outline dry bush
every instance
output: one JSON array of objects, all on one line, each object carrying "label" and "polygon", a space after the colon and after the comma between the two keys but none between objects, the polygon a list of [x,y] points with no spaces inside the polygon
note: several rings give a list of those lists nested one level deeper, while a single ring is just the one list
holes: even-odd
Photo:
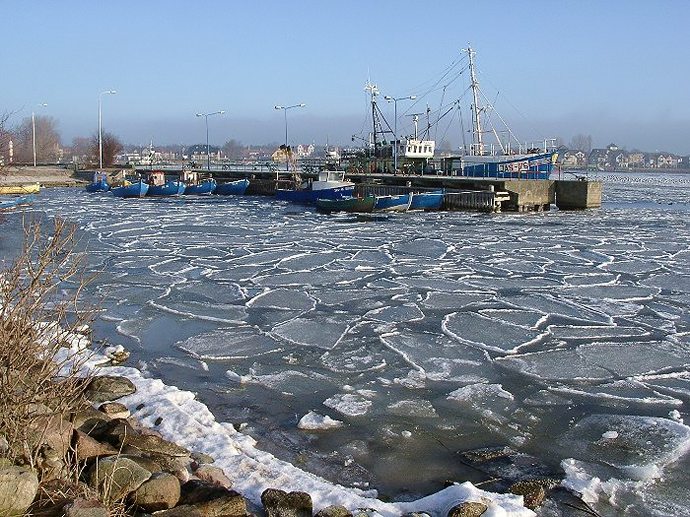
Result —
[{"label": "dry bush", "polygon": [[[83,274],[85,255],[77,251],[76,228],[64,220],[56,218],[48,224],[35,220],[25,223],[23,247],[17,257],[0,274],[0,436],[4,436],[10,446],[4,454],[14,462],[38,466],[44,435],[50,433],[56,421],[68,420],[68,414],[83,406],[84,380],[77,375],[80,363],[59,350],[64,347],[76,347],[75,336],[92,317],[93,311],[80,309],[80,297],[87,282]],[[42,226],[47,224],[53,226],[47,233]]]}]

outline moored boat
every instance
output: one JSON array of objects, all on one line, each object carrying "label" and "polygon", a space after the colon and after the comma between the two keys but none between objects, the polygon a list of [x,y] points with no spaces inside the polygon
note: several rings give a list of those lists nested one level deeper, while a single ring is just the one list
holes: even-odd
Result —
[{"label": "moored boat", "polygon": [[380,196],[376,196],[376,202],[374,207],[374,211],[404,212],[409,209],[412,199],[412,193],[407,194]]},{"label": "moored boat", "polygon": [[149,173],[148,181],[149,187],[146,195],[151,196],[177,196],[182,194],[185,192],[186,188],[184,183],[178,180],[166,180],[165,175],[163,171],[153,171]]},{"label": "moored boat", "polygon": [[91,193],[98,192],[105,192],[109,191],[111,187],[107,179],[107,173],[100,171],[96,171],[93,173],[92,182],[85,186],[86,191]]},{"label": "moored boat", "polygon": [[0,194],[16,195],[31,194],[36,194],[40,192],[40,183],[36,182],[37,183],[19,184],[14,184],[0,185]]},{"label": "moored boat", "polygon": [[183,170],[181,181],[185,184],[185,188],[184,195],[209,195],[214,193],[217,185],[216,181],[210,177],[201,178],[197,171]]},{"label": "moored boat", "polygon": [[276,199],[303,204],[314,204],[319,199],[339,199],[352,197],[355,185],[351,182],[344,180],[344,171],[332,171],[324,170],[319,172],[319,177],[317,181],[309,180],[301,184],[301,189],[276,189]]},{"label": "moored boat", "polygon": [[317,210],[328,213],[341,211],[345,212],[368,213],[373,211],[376,200],[376,196],[368,196],[364,197],[347,197],[339,199],[317,199],[316,204]]},{"label": "moored boat", "polygon": [[440,210],[444,197],[444,193],[443,189],[438,191],[430,192],[420,192],[412,193],[412,199],[408,210]]},{"label": "moored boat", "polygon": [[248,187],[249,185],[249,180],[245,179],[238,180],[224,183],[217,184],[214,193],[217,195],[243,195]]},{"label": "moored boat", "polygon": [[24,206],[32,204],[35,198],[33,194],[7,199],[0,201],[0,211],[9,209],[14,208],[20,206]]},{"label": "moored boat", "polygon": [[116,197],[129,198],[144,197],[148,191],[149,185],[143,180],[132,182],[125,180],[124,184],[121,186],[111,188],[112,195]]}]

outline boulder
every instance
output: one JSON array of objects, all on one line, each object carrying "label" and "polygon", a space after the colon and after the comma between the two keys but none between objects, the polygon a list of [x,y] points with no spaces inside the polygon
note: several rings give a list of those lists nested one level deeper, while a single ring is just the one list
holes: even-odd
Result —
[{"label": "boulder", "polygon": [[232,484],[231,480],[226,476],[221,468],[210,465],[203,465],[194,470],[194,475],[201,480],[227,489],[231,488]]},{"label": "boulder", "polygon": [[64,419],[58,415],[42,415],[31,420],[28,426],[27,433],[27,439],[30,448],[37,449],[43,446],[47,446],[56,451],[60,457],[64,457],[70,449],[73,430],[73,424]]},{"label": "boulder", "polygon": [[112,419],[104,413],[99,411],[92,407],[88,407],[71,415],[71,422],[75,428],[88,434],[90,434],[95,428]]},{"label": "boulder", "polygon": [[97,403],[110,401],[118,399],[136,392],[136,388],[132,382],[125,377],[117,376],[110,376],[106,375],[102,376],[94,377],[87,385],[85,389],[85,397],[92,402]]},{"label": "boulder", "polygon": [[343,506],[337,505],[332,505],[322,509],[316,513],[315,517],[353,517],[353,514]]},{"label": "boulder", "polygon": [[485,504],[480,502],[466,501],[453,507],[448,513],[448,517],[480,517],[489,507]]},{"label": "boulder", "polygon": [[26,467],[11,466],[0,469],[0,515],[7,517],[23,516],[33,501],[37,493],[39,483],[37,475],[34,471]]},{"label": "boulder", "polygon": [[9,449],[9,444],[5,436],[4,435],[0,435],[0,455],[5,454]]},{"label": "boulder", "polygon": [[546,489],[549,488],[547,483],[536,480],[531,480],[529,481],[520,481],[515,483],[509,488],[509,492],[518,495],[522,495],[524,500],[524,506],[532,510],[534,510],[543,503],[546,496]]},{"label": "boulder", "polygon": [[311,517],[313,512],[313,506],[311,496],[305,492],[293,492],[287,493],[282,490],[269,488],[264,491],[261,496],[261,500],[268,517]]},{"label": "boulder", "polygon": [[192,479],[182,485],[180,503],[182,505],[191,505],[205,513],[203,514],[212,517],[216,516],[229,517],[244,517],[247,513],[247,507],[246,502],[242,496],[236,492],[199,480]]},{"label": "boulder", "polygon": [[204,513],[202,510],[193,505],[181,505],[168,510],[157,511],[153,515],[156,517],[209,517],[209,514]]},{"label": "boulder", "polygon": [[76,499],[71,503],[66,505],[63,510],[65,517],[109,517],[110,513],[109,511],[100,501],[96,500]]},{"label": "boulder", "polygon": [[167,473],[159,472],[153,474],[150,479],[143,483],[130,497],[131,503],[148,512],[152,512],[169,509],[175,507],[180,499],[181,489],[179,480],[174,475]]},{"label": "boulder", "polygon": [[98,409],[103,413],[114,419],[119,418],[127,419],[130,415],[130,410],[124,405],[120,403],[114,402],[107,402],[100,405]]},{"label": "boulder", "polygon": [[148,454],[155,454],[176,457],[188,457],[190,452],[186,449],[172,442],[166,440],[155,435],[127,434],[120,434],[120,443]]},{"label": "boulder", "polygon": [[191,451],[191,457],[195,464],[195,468],[198,468],[198,466],[206,464],[211,464],[215,462],[214,458],[208,454]]},{"label": "boulder", "polygon": [[81,431],[75,429],[73,434],[72,445],[75,451],[76,456],[78,461],[83,461],[93,457],[108,456],[113,455],[118,453],[118,450],[113,447],[108,443],[100,442]]},{"label": "boulder", "polygon": [[89,470],[86,477],[88,485],[99,491],[105,501],[115,501],[121,499],[137,489],[146,481],[151,477],[151,473],[130,459],[112,456],[98,460]]}]

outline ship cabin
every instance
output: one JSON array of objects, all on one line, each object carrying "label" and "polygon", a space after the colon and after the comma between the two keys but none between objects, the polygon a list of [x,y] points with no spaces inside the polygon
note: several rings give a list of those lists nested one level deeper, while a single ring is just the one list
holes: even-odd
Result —
[{"label": "ship cabin", "polygon": [[401,145],[404,157],[412,159],[429,159],[433,158],[435,149],[435,140],[427,140],[409,139]]}]

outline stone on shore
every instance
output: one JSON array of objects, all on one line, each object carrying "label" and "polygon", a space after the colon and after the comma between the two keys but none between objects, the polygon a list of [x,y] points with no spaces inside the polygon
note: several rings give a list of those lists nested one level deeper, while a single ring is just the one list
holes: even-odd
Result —
[{"label": "stone on shore", "polygon": [[181,489],[179,480],[171,474],[162,472],[158,472],[153,474],[150,479],[143,483],[130,497],[130,501],[135,505],[148,512],[154,512],[169,509],[175,507],[180,499]]},{"label": "stone on shore", "polygon": [[232,483],[221,468],[210,465],[203,465],[194,470],[194,475],[201,480],[228,489],[232,487]]},{"label": "stone on shore", "polygon": [[486,504],[480,502],[466,501],[454,507],[448,512],[448,517],[479,517],[485,513],[488,508]]},{"label": "stone on shore", "polygon": [[546,496],[545,482],[538,480],[532,480],[530,481],[522,481],[515,483],[509,488],[509,492],[514,494],[523,496],[524,504],[529,509],[534,510],[543,503]]},{"label": "stone on shore", "polygon": [[100,501],[96,500],[77,499],[64,507],[64,517],[109,517],[110,513],[109,511]]},{"label": "stone on shore", "polygon": [[37,475],[34,471],[26,467],[11,466],[0,469],[0,514],[4,517],[18,517],[23,516],[33,501],[37,493],[39,483]]},{"label": "stone on shore", "polygon": [[311,496],[305,492],[286,492],[282,490],[269,488],[264,491],[261,496],[261,500],[268,517],[311,517],[313,512],[313,506]]},{"label": "stone on shore", "polygon": [[117,450],[109,444],[101,442],[91,437],[87,434],[81,431],[75,429],[73,436],[72,445],[75,451],[77,460],[83,461],[93,457],[106,456],[117,454]]},{"label": "stone on shore", "polygon": [[146,481],[151,477],[151,473],[130,459],[112,456],[101,459],[95,464],[90,469],[87,476],[87,483],[93,488],[99,490],[105,501],[115,501],[121,499],[137,489]]},{"label": "stone on shore", "polygon": [[84,409],[72,414],[70,419],[74,427],[79,430],[89,434],[96,428],[104,423],[111,420],[109,416],[102,412],[90,407]]},{"label": "stone on shore", "polygon": [[315,517],[353,517],[353,515],[348,509],[343,506],[337,505],[332,505],[322,509],[316,513]]},{"label": "stone on shore", "polygon": [[94,377],[88,384],[85,390],[85,397],[92,402],[97,403],[113,401],[136,392],[136,388],[132,382],[125,377],[104,375],[106,376],[102,376]]},{"label": "stone on shore", "polygon": [[182,485],[180,503],[182,505],[190,505],[201,511],[203,515],[214,517],[244,517],[247,513],[247,507],[245,499],[239,493],[199,480],[192,479]]},{"label": "stone on shore", "polygon": [[30,448],[37,449],[44,445],[46,445],[59,453],[60,457],[64,457],[70,449],[73,430],[73,424],[65,420],[58,415],[43,415],[31,420],[28,428],[27,441]]},{"label": "stone on shore", "polygon": [[124,405],[120,403],[114,402],[106,402],[108,403],[101,404],[98,409],[105,414],[114,419],[121,418],[125,419],[130,416],[130,412],[128,408]]}]

